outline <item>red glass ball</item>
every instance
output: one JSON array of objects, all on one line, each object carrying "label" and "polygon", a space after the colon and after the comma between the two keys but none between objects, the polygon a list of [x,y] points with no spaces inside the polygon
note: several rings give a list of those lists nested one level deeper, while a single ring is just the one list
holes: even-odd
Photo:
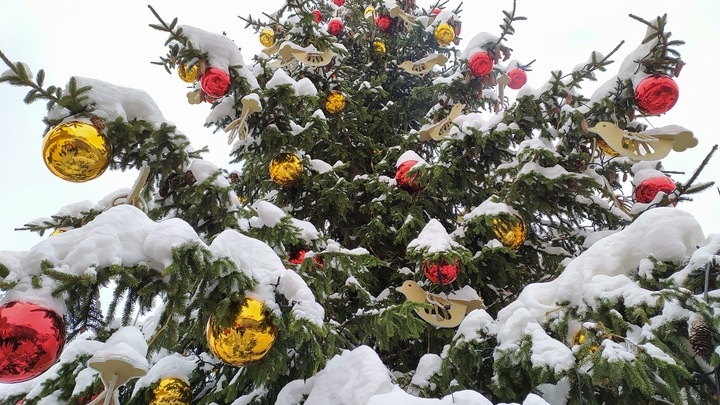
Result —
[{"label": "red glass ball", "polygon": [[375,23],[376,21],[376,26],[383,32],[388,32],[391,28],[393,20],[390,16],[386,15],[381,15],[376,18]]},{"label": "red glass ball", "polygon": [[518,68],[515,68],[511,70],[506,74],[510,77],[511,81],[507,86],[512,89],[516,90],[521,88],[522,86],[526,84],[527,80],[527,76],[526,72],[522,69]]},{"label": "red glass ball", "polygon": [[200,84],[203,91],[205,93],[209,96],[215,98],[219,98],[225,95],[229,91],[231,84],[229,73],[219,68],[208,67],[200,79]]},{"label": "red glass ball", "polygon": [[643,181],[636,187],[635,194],[635,198],[638,203],[646,204],[652,202],[659,192],[663,192],[668,195],[676,189],[676,184],[669,177],[653,177]]},{"label": "red glass ball", "polygon": [[417,160],[408,160],[401,163],[396,172],[395,179],[398,187],[410,192],[418,192],[421,188],[415,179],[418,174],[415,174],[408,176],[408,171],[414,167],[418,162]]},{"label": "red glass ball", "polygon": [[459,261],[456,260],[454,264],[450,264],[441,258],[439,264],[435,263],[425,262],[423,265],[423,270],[426,277],[432,282],[436,284],[440,284],[440,276],[442,279],[442,284],[445,285],[449,284],[456,280],[460,270]]},{"label": "red glass ball", "polygon": [[56,312],[32,303],[14,301],[0,305],[0,383],[16,383],[25,381],[35,378],[50,368],[59,357],[64,347],[66,333],[63,319]]},{"label": "red glass ball", "polygon": [[[306,255],[308,251],[304,249],[297,249],[290,252],[289,255],[288,262],[292,264],[301,265],[304,260]],[[314,255],[313,260],[321,267],[323,267],[323,262],[321,257],[315,256]]]},{"label": "red glass ball", "polygon": [[468,62],[468,68],[470,73],[474,76],[479,77],[483,77],[491,73],[494,63],[492,58],[489,53],[482,51],[477,52],[471,56]]},{"label": "red glass ball", "polygon": [[316,9],[312,11],[312,12],[314,16],[314,20],[316,23],[320,23],[322,20],[322,12]]},{"label": "red glass ball", "polygon": [[344,5],[345,4],[345,0],[333,0],[333,2],[336,6],[340,7]]},{"label": "red glass ball", "polygon": [[344,25],[342,21],[338,18],[332,18],[328,23],[328,32],[331,34],[335,36],[339,35],[344,29]]},{"label": "red glass ball", "polygon": [[635,89],[635,104],[642,113],[655,115],[662,114],[670,110],[677,102],[679,95],[679,87],[671,77],[659,75],[644,78]]}]

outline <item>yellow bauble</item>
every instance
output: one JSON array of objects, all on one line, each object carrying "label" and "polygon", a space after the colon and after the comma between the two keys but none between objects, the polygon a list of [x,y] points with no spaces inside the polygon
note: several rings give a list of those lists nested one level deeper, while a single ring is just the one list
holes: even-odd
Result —
[{"label": "yellow bauble", "polygon": [[335,91],[331,91],[328,95],[326,99],[325,106],[326,109],[329,113],[334,114],[342,111],[346,107],[346,103],[345,96],[341,92]]},{"label": "yellow bauble", "polygon": [[617,157],[621,155],[618,153],[613,149],[601,138],[597,138],[597,146],[606,156],[611,157]]},{"label": "yellow bauble", "polygon": [[374,42],[373,40],[373,45],[375,54],[381,56],[385,55],[386,51],[386,47],[384,43],[382,41],[376,40]]},{"label": "yellow bauble", "polygon": [[177,69],[178,75],[183,81],[189,83],[193,83],[197,78],[198,67],[195,65],[190,69],[188,71],[188,65],[184,64],[182,67]]},{"label": "yellow bauble", "polygon": [[446,23],[442,23],[435,29],[434,34],[435,38],[437,42],[440,46],[446,46],[450,44],[454,40],[455,36],[455,31],[450,25]]},{"label": "yellow bauble", "polygon": [[273,30],[271,29],[266,28],[261,31],[259,38],[261,44],[265,47],[271,47],[275,42],[275,34]]},{"label": "yellow bauble", "polygon": [[111,159],[111,145],[106,136],[91,124],[78,121],[74,121],[61,124],[53,128],[45,135],[42,145],[43,160],[51,172],[62,179],[73,182],[85,182],[99,177],[107,168]]},{"label": "yellow bauble", "polygon": [[515,219],[512,221],[506,221],[499,217],[493,218],[493,227],[494,233],[498,240],[505,246],[515,250],[519,248],[523,243],[527,235],[527,229],[522,219],[516,215],[514,215]]},{"label": "yellow bauble", "polygon": [[585,333],[584,334],[582,329],[580,329],[574,336],[572,340],[572,344],[573,346],[577,345],[581,345],[586,339],[587,337]]},{"label": "yellow bauble", "polygon": [[295,155],[288,153],[280,153],[271,160],[269,169],[271,178],[274,182],[282,186],[290,186],[296,183],[301,178],[303,171],[302,161]]},{"label": "yellow bauble", "polygon": [[179,378],[163,378],[153,392],[153,399],[151,400],[150,405],[189,405],[192,401],[192,395],[190,387],[187,382]]},{"label": "yellow bauble", "polygon": [[374,15],[375,11],[375,8],[371,6],[370,6],[365,9],[364,14],[365,17],[368,18]]},{"label": "yellow bauble", "polygon": [[223,326],[217,323],[214,315],[209,318],[206,332],[208,345],[215,356],[227,364],[240,367],[258,360],[265,356],[272,346],[276,338],[277,331],[270,318],[263,310],[263,302],[247,297],[243,304],[239,303],[229,309],[235,325]]}]

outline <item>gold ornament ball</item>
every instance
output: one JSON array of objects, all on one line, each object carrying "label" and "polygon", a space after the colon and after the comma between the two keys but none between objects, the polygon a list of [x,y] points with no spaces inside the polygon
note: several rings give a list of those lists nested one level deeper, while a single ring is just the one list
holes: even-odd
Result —
[{"label": "gold ornament ball", "polygon": [[577,345],[581,345],[587,338],[586,334],[585,333],[584,334],[582,329],[581,329],[573,336],[572,340],[572,344],[573,346]]},{"label": "gold ornament ball", "polygon": [[190,69],[188,69],[188,65],[184,64],[182,67],[177,69],[178,75],[183,81],[189,83],[193,83],[197,78],[198,67],[195,65]]},{"label": "gold ornament ball", "polygon": [[271,29],[266,28],[261,31],[259,38],[261,44],[265,47],[271,47],[275,42],[275,34],[273,30]]},{"label": "gold ornament ball", "polygon": [[331,91],[326,98],[325,107],[328,112],[332,114],[338,113],[342,111],[346,107],[346,103],[345,96],[341,92],[337,91]]},{"label": "gold ornament ball", "polygon": [[515,219],[512,221],[506,221],[499,217],[493,218],[493,227],[494,233],[497,238],[503,245],[516,251],[523,243],[527,235],[527,229],[522,219],[516,215],[514,215]]},{"label": "gold ornament ball", "polygon": [[61,124],[51,129],[45,136],[42,143],[42,153],[45,164],[52,173],[65,180],[73,182],[85,182],[99,177],[107,168],[111,159],[111,144],[105,135],[91,124],[78,121],[73,121]]},{"label": "gold ornament ball", "polygon": [[437,42],[441,46],[446,46],[450,44],[454,40],[455,36],[455,31],[450,25],[446,23],[442,23],[436,28],[434,32],[434,36]]},{"label": "gold ornament ball", "polygon": [[271,178],[274,182],[282,186],[291,186],[297,182],[301,178],[303,171],[302,161],[296,156],[290,153],[280,153],[271,160],[269,171]]},{"label": "gold ornament ball", "polygon": [[153,392],[153,398],[150,403],[150,405],[190,405],[192,400],[192,395],[190,387],[185,381],[179,378],[163,378]]},{"label": "gold ornament ball", "polygon": [[617,157],[621,155],[613,149],[601,138],[597,138],[597,146],[606,156],[611,157]]},{"label": "gold ornament ball", "polygon": [[376,40],[374,41],[373,42],[373,49],[375,54],[379,56],[383,56],[386,52],[386,47],[385,45],[382,41]]},{"label": "gold ornament ball", "polygon": [[230,308],[234,325],[224,326],[217,323],[214,315],[209,319],[206,332],[208,344],[213,354],[225,363],[238,367],[247,365],[264,357],[272,346],[276,338],[277,331],[270,318],[263,310],[263,302],[247,297],[243,304],[239,303]]}]

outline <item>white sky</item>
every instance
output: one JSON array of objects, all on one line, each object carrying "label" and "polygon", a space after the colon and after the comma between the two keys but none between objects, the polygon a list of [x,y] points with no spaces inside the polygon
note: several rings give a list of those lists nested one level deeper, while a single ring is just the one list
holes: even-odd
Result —
[{"label": "white sky", "polygon": [[[549,79],[551,70],[569,71],[577,64],[585,62],[592,50],[608,53],[622,40],[626,40],[607,73],[600,75],[600,82],[611,77],[622,59],[640,43],[646,27],[626,16],[633,13],[648,19],[667,13],[673,37],[688,42],[680,50],[687,64],[677,81],[680,87],[680,101],[667,115],[650,120],[653,126],[677,124],[693,130],[701,145],[681,154],[674,152],[664,160],[666,169],[688,172],[673,177],[684,181],[718,139],[713,125],[720,102],[718,71],[720,64],[720,3],[715,0],[607,0],[602,2],[518,0],[518,13],[530,20],[515,24],[516,33],[507,44],[514,49],[513,57],[525,63],[537,59],[528,75],[528,85],[538,88]],[[72,75],[95,78],[148,91],[168,118],[190,137],[196,149],[209,144],[212,153],[205,158],[228,169],[226,137],[201,126],[210,108],[206,105],[193,106],[186,103],[186,84],[150,63],[165,53],[165,35],[147,26],[155,20],[144,2],[104,2],[88,0],[0,0],[0,48],[12,61],[24,61],[34,72],[43,67],[46,71],[46,84],[64,86]],[[37,217],[49,216],[65,205],[84,200],[97,201],[118,188],[131,187],[137,174],[107,172],[97,180],[76,184],[58,179],[46,169],[40,154],[45,106],[41,101],[28,107],[22,100],[27,91],[4,84],[0,89],[0,250],[26,250],[43,239],[33,233],[12,231]],[[279,0],[251,1],[213,1],[199,5],[167,0],[158,0],[151,3],[167,22],[178,16],[179,22],[219,33],[225,31],[241,48],[247,62],[261,48],[255,32],[244,29],[244,23],[236,16],[259,16],[262,11],[274,11],[284,2]],[[468,0],[464,4],[461,50],[474,34],[483,31],[498,34],[503,9],[511,10],[512,0],[491,3]],[[713,208],[720,206],[720,197],[714,189],[697,196],[695,202],[679,206],[697,216],[706,234],[720,232],[720,223]],[[720,181],[720,153],[700,177],[704,181]],[[435,2],[421,0],[417,3],[426,7]],[[449,7],[454,9],[460,1],[450,0]],[[588,84],[588,97],[594,86]]]}]

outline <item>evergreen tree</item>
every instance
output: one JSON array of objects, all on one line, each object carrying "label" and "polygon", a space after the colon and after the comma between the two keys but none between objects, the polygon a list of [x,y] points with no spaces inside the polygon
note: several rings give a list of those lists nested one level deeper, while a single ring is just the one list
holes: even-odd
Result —
[{"label": "evergreen tree", "polygon": [[[129,377],[117,387],[119,403],[139,404],[169,401],[209,404],[346,404],[419,403],[416,398],[443,398],[428,403],[544,403],[596,404],[709,403],[716,397],[714,371],[720,364],[714,344],[718,334],[717,298],[709,291],[719,282],[713,259],[720,248],[718,235],[705,238],[693,217],[673,207],[713,184],[696,182],[711,153],[686,183],[675,183],[662,171],[661,158],[698,144],[692,133],[679,125],[649,130],[647,120],[670,109],[678,97],[673,80],[684,66],[664,16],[636,21],[647,26],[647,35],[617,69],[617,74],[592,94],[583,94],[581,85],[612,66],[612,54],[595,53],[570,73],[556,71],[539,90],[522,84],[532,62],[513,59],[511,41],[521,17],[514,6],[500,16],[500,30],[460,40],[462,10],[441,2],[425,10],[409,0],[370,3],[358,0],[288,0],[282,8],[261,18],[242,17],[267,48],[247,61],[230,38],[159,16],[152,27],[167,34],[167,53],[154,63],[192,83],[188,101],[212,106],[206,124],[228,134],[232,158],[243,170],[230,172],[202,159],[204,150],[193,150],[186,136],[167,121],[146,92],[75,76],[65,87],[45,86],[43,74],[0,53],[8,69],[0,81],[30,88],[25,102],[46,101],[48,131],[46,164],[70,181],[84,181],[110,170],[147,169],[134,190],[121,189],[91,206],[76,206],[25,226],[40,233],[58,231],[28,252],[0,252],[0,273],[5,305],[25,301],[62,315],[67,338],[58,362],[38,377],[35,357],[20,354],[27,345],[47,356],[45,342],[1,323],[0,382],[30,378],[0,391],[2,404],[87,403],[117,374]],[[100,145],[65,139],[74,130],[97,134]],[[113,291],[108,314],[99,309],[101,290]]]}]

